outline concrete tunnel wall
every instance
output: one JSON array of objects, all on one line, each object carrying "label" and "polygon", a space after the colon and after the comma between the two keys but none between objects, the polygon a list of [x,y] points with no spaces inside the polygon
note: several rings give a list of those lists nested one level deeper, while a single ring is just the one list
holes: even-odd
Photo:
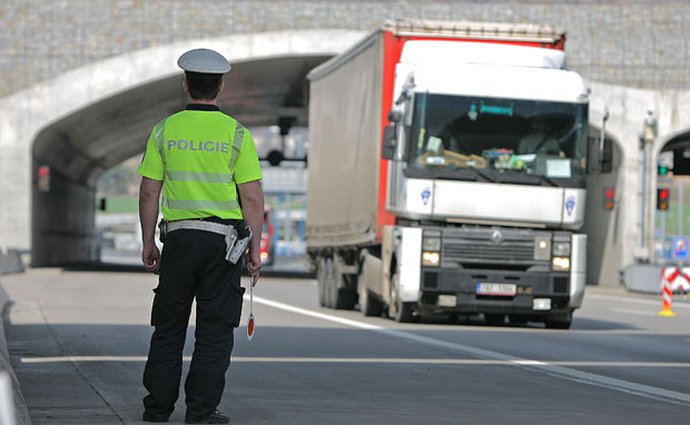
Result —
[{"label": "concrete tunnel wall", "polygon": [[[127,139],[117,138],[110,140],[103,134],[93,140],[92,146],[112,144],[129,147],[117,151],[105,162],[96,162],[88,155],[80,155],[71,148],[70,134],[64,132],[65,122],[78,122],[87,118],[90,108],[106,107],[109,101],[133,89],[181,75],[175,61],[183,51],[202,46],[220,51],[234,63],[286,56],[332,56],[358,41],[365,33],[360,31],[338,30],[305,30],[258,33],[229,36],[211,40],[188,41],[139,51],[113,58],[63,74],[0,100],[0,182],[0,248],[32,249],[32,264],[43,266],[95,260],[95,234],[94,230],[95,182],[102,171],[141,151],[151,126],[162,116],[173,111],[158,108],[148,112],[140,107],[132,131],[125,135]],[[51,191],[47,193],[37,192],[35,166],[43,163],[51,164]],[[178,108],[185,102],[181,96],[178,100]]]}]

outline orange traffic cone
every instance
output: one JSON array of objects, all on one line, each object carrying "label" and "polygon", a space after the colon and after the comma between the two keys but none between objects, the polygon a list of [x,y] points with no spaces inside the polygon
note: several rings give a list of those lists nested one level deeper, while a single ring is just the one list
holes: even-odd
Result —
[{"label": "orange traffic cone", "polygon": [[665,270],[662,273],[662,310],[658,314],[659,316],[666,317],[673,317],[677,315],[672,310],[672,300],[673,294],[671,286],[672,281],[680,274],[678,269],[676,269],[669,278],[666,277]]}]

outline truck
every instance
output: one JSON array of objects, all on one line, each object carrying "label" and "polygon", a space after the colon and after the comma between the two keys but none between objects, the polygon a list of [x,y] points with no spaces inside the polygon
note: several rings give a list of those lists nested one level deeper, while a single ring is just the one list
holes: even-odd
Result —
[{"label": "truck", "polygon": [[574,311],[582,304],[585,286],[587,236],[581,232],[584,224],[586,192],[585,178],[590,154],[588,132],[588,89],[581,75],[566,69],[565,32],[549,25],[401,20],[389,21],[360,42],[309,72],[309,146],[306,233],[308,257],[315,268],[320,306],[341,309],[359,308],[366,317],[386,314],[400,323],[437,315],[481,315],[488,324],[543,322],[547,328],[569,329]]}]

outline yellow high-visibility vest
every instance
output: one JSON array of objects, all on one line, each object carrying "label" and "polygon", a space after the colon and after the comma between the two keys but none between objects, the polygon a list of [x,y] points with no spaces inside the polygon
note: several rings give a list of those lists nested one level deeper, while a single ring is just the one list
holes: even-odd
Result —
[{"label": "yellow high-visibility vest", "polygon": [[142,176],[164,182],[161,210],[164,219],[168,221],[216,216],[223,219],[243,219],[238,199],[237,185],[261,179],[261,171],[255,145],[249,131],[233,118],[219,111],[217,107],[211,105],[191,104],[185,110],[172,115],[157,123],[150,134],[142,162],[137,171]]}]

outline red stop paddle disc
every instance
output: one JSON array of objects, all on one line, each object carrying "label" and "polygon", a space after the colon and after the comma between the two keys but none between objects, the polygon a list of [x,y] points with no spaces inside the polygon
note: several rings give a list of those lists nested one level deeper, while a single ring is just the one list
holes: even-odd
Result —
[{"label": "red stop paddle disc", "polygon": [[254,335],[255,327],[255,321],[253,313],[253,292],[254,280],[250,278],[249,292],[250,296],[249,307],[250,310],[247,325],[247,338],[251,341]]}]

